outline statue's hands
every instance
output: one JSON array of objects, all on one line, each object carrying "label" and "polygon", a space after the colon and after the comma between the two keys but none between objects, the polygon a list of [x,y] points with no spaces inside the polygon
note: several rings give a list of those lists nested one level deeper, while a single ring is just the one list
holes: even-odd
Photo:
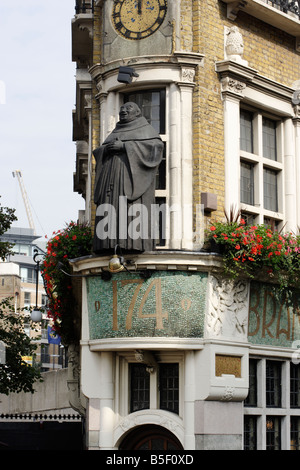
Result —
[{"label": "statue's hands", "polygon": [[106,148],[109,153],[113,153],[122,151],[124,147],[124,145],[122,141],[117,138],[117,139],[113,141],[108,143],[106,147]]}]

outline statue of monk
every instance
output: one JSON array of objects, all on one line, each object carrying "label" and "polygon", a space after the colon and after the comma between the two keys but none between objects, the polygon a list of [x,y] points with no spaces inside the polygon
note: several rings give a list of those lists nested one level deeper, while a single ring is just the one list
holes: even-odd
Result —
[{"label": "statue of monk", "polygon": [[151,218],[151,207],[154,203],[156,173],[163,156],[163,143],[159,135],[141,114],[141,109],[134,103],[128,102],[121,106],[119,114],[119,121],[114,129],[99,148],[93,152],[96,160],[96,168],[94,192],[94,201],[97,207],[95,222],[94,253],[103,253],[108,250],[113,251],[117,244],[123,250],[134,252],[152,251],[155,247],[154,226],[157,222]]}]

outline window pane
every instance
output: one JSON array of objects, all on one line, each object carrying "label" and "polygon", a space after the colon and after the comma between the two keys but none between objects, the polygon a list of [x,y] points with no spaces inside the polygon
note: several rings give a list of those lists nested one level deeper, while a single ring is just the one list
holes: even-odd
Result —
[{"label": "window pane", "polygon": [[277,160],[276,137],[276,122],[272,120],[265,118],[263,118],[263,156],[272,160]]},{"label": "window pane", "polygon": [[281,419],[278,417],[271,416],[267,416],[266,419],[266,450],[280,450],[281,448]]},{"label": "window pane", "polygon": [[291,417],[291,437],[290,450],[300,450],[300,418],[298,417]]},{"label": "window pane", "polygon": [[241,109],[240,114],[240,149],[248,152],[253,153],[253,136],[252,123],[253,117],[252,113]]},{"label": "window pane", "polygon": [[246,225],[254,225],[255,223],[255,216],[253,214],[242,212],[241,214],[241,218],[244,220]]},{"label": "window pane", "polygon": [[160,409],[167,410],[179,414],[179,369],[178,364],[160,364],[159,369],[159,374],[160,404]]},{"label": "window pane", "polygon": [[281,363],[276,361],[267,361],[266,364],[266,403],[267,407],[281,407]]},{"label": "window pane", "polygon": [[276,212],[278,211],[277,184],[277,174],[275,171],[265,168],[264,171],[264,208],[268,210],[271,210]]},{"label": "window pane", "polygon": [[157,171],[156,178],[156,184],[155,189],[158,190],[165,190],[166,188],[166,146],[164,142],[164,147],[163,156],[162,160]]},{"label": "window pane", "polygon": [[254,167],[251,163],[241,162],[240,175],[240,196],[241,202],[247,204],[254,205]]},{"label": "window pane", "polygon": [[244,450],[256,450],[257,446],[257,418],[254,416],[244,416]]},{"label": "window pane", "polygon": [[140,107],[142,114],[153,127],[161,134],[165,134],[165,90],[145,90],[134,93],[124,95],[124,103],[129,101],[134,102]]},{"label": "window pane", "polygon": [[257,406],[257,361],[255,360],[250,360],[249,363],[249,392],[247,397],[245,401],[245,406]]},{"label": "window pane", "polygon": [[146,365],[140,364],[130,364],[131,388],[130,390],[131,394],[131,399],[130,408],[131,412],[143,409],[149,408],[150,404],[150,376],[146,369]]},{"label": "window pane", "polygon": [[300,366],[297,364],[290,363],[290,405],[292,408],[296,408],[300,407]]},{"label": "window pane", "polygon": [[264,224],[265,226],[270,228],[273,232],[279,230],[279,222],[276,220],[268,217],[264,217]]}]

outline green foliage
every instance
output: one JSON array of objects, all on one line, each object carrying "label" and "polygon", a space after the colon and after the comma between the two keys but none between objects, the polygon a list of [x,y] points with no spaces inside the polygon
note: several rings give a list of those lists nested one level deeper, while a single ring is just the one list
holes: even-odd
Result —
[{"label": "green foliage", "polygon": [[42,381],[41,377],[40,370],[34,366],[28,365],[23,359],[24,356],[28,356],[35,357],[36,346],[24,331],[24,320],[26,317],[20,313],[15,313],[10,299],[5,299],[0,302],[0,340],[5,346],[5,360],[0,362],[0,393],[7,395],[12,392],[34,392],[34,384],[38,381]]},{"label": "green foliage", "polygon": [[270,278],[276,277],[282,290],[292,287],[300,288],[300,235],[294,235],[291,233],[282,234],[264,225],[246,225],[243,219],[239,221],[230,221],[226,223],[218,222],[210,227],[207,233],[207,239],[212,243],[217,244],[223,256],[224,266],[225,273],[233,277],[244,274],[252,278],[256,276],[260,271],[265,270]]},{"label": "green foliage", "polygon": [[[15,215],[15,209],[7,208],[9,207],[4,207],[0,205],[0,236],[4,234],[11,226],[11,225],[17,218]],[[0,244],[0,260],[4,261],[7,256],[7,255],[11,253],[11,248],[14,246],[8,242],[1,241]]]},{"label": "green foliage", "polygon": [[52,237],[47,244],[47,252],[42,265],[42,272],[45,283],[46,291],[48,298],[48,316],[53,319],[53,328],[61,337],[63,343],[68,344],[73,341],[76,334],[74,324],[74,314],[76,309],[73,283],[72,278],[67,275],[71,273],[71,268],[68,260],[92,254],[92,236],[90,227],[83,224],[78,224],[71,222],[65,229],[54,232]]}]

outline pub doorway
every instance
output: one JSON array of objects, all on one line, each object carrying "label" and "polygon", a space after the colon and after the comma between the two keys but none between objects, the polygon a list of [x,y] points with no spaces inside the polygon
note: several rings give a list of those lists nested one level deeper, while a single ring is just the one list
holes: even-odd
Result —
[{"label": "pub doorway", "polygon": [[120,445],[119,450],[155,450],[153,451],[162,450],[184,450],[179,440],[170,432],[164,428],[160,426],[154,425],[143,425],[135,428],[126,436]]}]

